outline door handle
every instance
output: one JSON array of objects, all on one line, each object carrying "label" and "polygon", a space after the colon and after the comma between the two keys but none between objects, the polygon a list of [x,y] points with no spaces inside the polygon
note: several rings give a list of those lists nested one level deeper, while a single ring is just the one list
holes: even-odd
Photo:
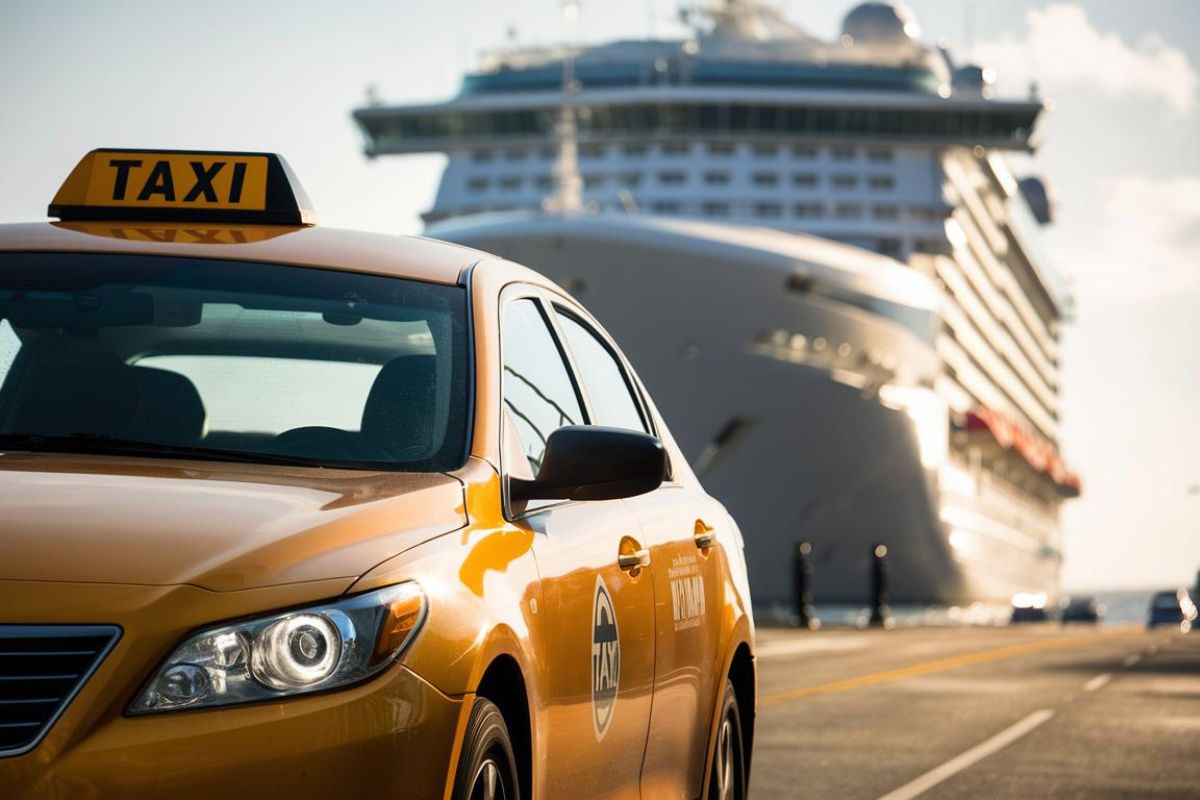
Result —
[{"label": "door handle", "polygon": [[702,520],[697,519],[695,524],[694,535],[694,540],[697,547],[701,549],[708,549],[715,545],[716,541],[716,531]]},{"label": "door handle", "polygon": [[618,565],[622,570],[631,571],[648,567],[650,564],[650,553],[648,549],[642,549],[629,553],[622,553],[618,555]]}]

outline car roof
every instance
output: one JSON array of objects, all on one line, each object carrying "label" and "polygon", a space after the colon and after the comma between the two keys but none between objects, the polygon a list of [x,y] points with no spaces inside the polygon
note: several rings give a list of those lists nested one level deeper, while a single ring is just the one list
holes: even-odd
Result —
[{"label": "car roof", "polygon": [[468,247],[417,236],[391,235],[317,226],[135,222],[47,222],[0,224],[0,252],[81,252],[169,256],[265,262],[373,273],[445,284],[459,283],[466,269],[492,256]]}]

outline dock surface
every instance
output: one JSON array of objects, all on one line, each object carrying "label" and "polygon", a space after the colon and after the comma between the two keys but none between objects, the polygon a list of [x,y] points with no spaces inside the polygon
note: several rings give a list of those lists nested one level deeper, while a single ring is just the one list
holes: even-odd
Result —
[{"label": "dock surface", "polygon": [[1200,633],[1183,634],[1163,629],[1039,626],[989,628],[933,628],[818,631],[760,630],[758,638],[759,705],[750,797],[754,800],[809,798],[884,800],[975,798],[1200,798]]}]

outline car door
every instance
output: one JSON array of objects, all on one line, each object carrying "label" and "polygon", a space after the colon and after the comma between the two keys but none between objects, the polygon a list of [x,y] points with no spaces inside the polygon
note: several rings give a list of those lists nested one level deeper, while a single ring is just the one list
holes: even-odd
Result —
[{"label": "car door", "polygon": [[[644,545],[649,551],[655,591],[655,691],[642,779],[644,797],[697,797],[702,788],[710,730],[718,684],[723,555],[713,544],[715,528],[725,517],[722,507],[702,492],[669,479],[657,491],[625,500],[638,519]],[[656,433],[656,423],[628,364],[610,339],[578,310],[562,304],[556,305],[557,320],[584,388],[595,423]]]},{"label": "car door", "polygon": [[[536,639],[546,644],[537,661],[544,672],[545,701],[535,754],[543,796],[573,798],[638,797],[641,765],[649,723],[654,673],[654,599],[651,574],[644,567],[625,570],[618,566],[618,554],[640,551],[638,519],[621,500],[584,502],[556,501],[506,505],[512,522],[533,532],[533,547],[542,587]],[[565,361],[559,340],[536,290],[516,288],[505,293],[502,317],[502,472],[506,479],[535,476],[549,435],[560,426],[587,423],[586,407]]]}]

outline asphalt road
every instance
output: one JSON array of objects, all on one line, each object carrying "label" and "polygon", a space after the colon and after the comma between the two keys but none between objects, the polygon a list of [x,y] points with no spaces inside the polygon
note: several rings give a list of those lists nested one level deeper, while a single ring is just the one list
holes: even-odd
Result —
[{"label": "asphalt road", "polygon": [[800,632],[765,630],[759,632],[759,708],[750,798],[823,798],[877,800],[976,798],[1200,798],[1200,632],[1186,635],[1165,630],[1066,628],[1051,625],[1029,627]]}]

